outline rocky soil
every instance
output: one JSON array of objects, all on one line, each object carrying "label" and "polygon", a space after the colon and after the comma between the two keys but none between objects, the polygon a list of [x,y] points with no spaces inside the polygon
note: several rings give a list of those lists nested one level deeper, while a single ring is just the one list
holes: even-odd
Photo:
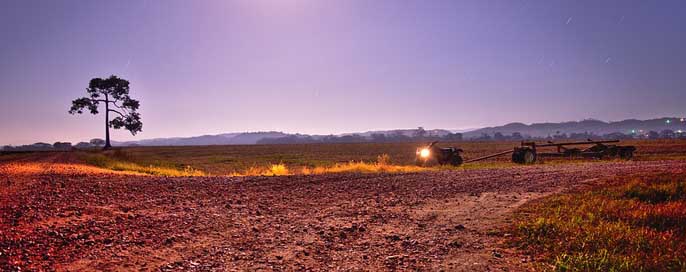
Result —
[{"label": "rocky soil", "polygon": [[450,171],[403,174],[341,174],[331,175],[229,178],[225,177],[177,178],[125,175],[76,164],[63,156],[54,156],[47,159],[0,162],[0,271],[36,270],[188,270],[192,271],[273,270],[366,270],[425,270],[470,271],[502,270],[517,271],[530,269],[530,258],[521,255],[504,243],[508,234],[502,230],[511,222],[512,211],[529,200],[553,193],[593,184],[601,177],[651,171],[667,172],[686,170],[686,161],[607,162],[520,166],[505,169]]}]

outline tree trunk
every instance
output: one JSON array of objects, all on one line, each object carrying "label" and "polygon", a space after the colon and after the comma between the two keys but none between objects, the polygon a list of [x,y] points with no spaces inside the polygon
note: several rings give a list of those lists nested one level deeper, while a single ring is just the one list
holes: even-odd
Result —
[{"label": "tree trunk", "polygon": [[105,123],[106,132],[105,139],[106,142],[104,147],[103,150],[106,150],[111,149],[110,139],[109,126],[109,102],[108,97],[109,96],[105,95],[105,113],[106,111],[105,118],[106,122]]}]

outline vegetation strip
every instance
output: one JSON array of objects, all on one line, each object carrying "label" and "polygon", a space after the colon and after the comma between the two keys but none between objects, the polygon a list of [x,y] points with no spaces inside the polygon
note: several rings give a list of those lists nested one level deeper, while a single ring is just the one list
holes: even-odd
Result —
[{"label": "vegetation strip", "polygon": [[678,174],[646,174],[627,179],[619,177],[609,180],[608,185],[585,192],[557,195],[526,205],[517,215],[518,221],[514,227],[514,244],[544,263],[543,270],[550,268],[561,271],[686,271],[686,173]]},{"label": "vegetation strip", "polygon": [[[384,154],[377,157],[377,162],[357,162],[353,161],[345,163],[339,163],[329,166],[302,167],[301,169],[290,169],[283,163],[272,164],[267,167],[262,167],[254,166],[239,172],[232,172],[227,176],[278,176],[298,174],[309,175],[315,174],[338,173],[350,172],[363,173],[375,173],[382,172],[386,173],[417,172],[434,170],[440,168],[427,168],[415,166],[399,165],[394,165],[390,163],[390,157]],[[85,163],[109,170],[147,174],[161,176],[206,176],[207,174],[190,166],[185,166],[179,169],[172,166],[154,165],[144,166],[125,160],[125,153],[117,149],[114,154],[109,156],[102,153],[89,152],[80,154],[81,158]]]}]

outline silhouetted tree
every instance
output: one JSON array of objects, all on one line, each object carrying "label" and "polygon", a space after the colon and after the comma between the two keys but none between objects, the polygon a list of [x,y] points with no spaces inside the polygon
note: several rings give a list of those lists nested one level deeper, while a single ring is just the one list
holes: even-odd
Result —
[{"label": "silhouetted tree", "polygon": [[632,137],[632,135],[626,134],[619,132],[614,132],[612,133],[604,134],[603,137],[605,139],[616,140],[620,140],[631,139]]},{"label": "silhouetted tree", "polygon": [[93,147],[94,146],[90,143],[86,142],[80,142],[78,143],[74,146],[74,147],[78,149],[85,149]]},{"label": "silhouetted tree", "polygon": [[89,143],[97,147],[100,147],[104,145],[105,144],[105,140],[97,138],[96,138],[89,140]]},{"label": "silhouetted tree", "polygon": [[415,131],[413,136],[416,138],[421,139],[425,137],[427,133],[427,131],[422,127],[418,127],[416,131]]},{"label": "silhouetted tree", "polygon": [[568,139],[568,135],[565,133],[559,134],[561,133],[558,133],[553,136],[553,139],[557,140],[561,140]]},{"label": "silhouetted tree", "polygon": [[675,137],[675,133],[674,131],[669,129],[665,129],[660,132],[660,138],[665,139],[670,139]]},{"label": "silhouetted tree", "polygon": [[461,141],[463,140],[463,136],[462,133],[449,133],[442,138],[447,141]]},{"label": "silhouetted tree", "polygon": [[481,141],[488,141],[492,140],[492,138],[489,134],[485,133],[481,133],[481,136],[480,136],[476,138],[474,138],[474,140]]},{"label": "silhouetted tree", "polygon": [[[139,107],[139,101],[133,99],[129,97],[129,81],[117,77],[113,75],[106,79],[95,78],[90,81],[89,86],[86,90],[89,96],[76,99],[72,101],[72,106],[68,113],[73,114],[82,114],[84,108],[87,108],[91,114],[99,114],[98,107],[101,102],[105,104],[105,144],[104,149],[111,148],[109,131],[110,127],[117,129],[124,127],[126,130],[130,131],[133,136],[142,131],[142,124],[140,114],[136,112]],[[119,115],[110,121],[109,117],[109,112]]]},{"label": "silhouetted tree", "polygon": [[511,135],[512,140],[520,140],[524,139],[524,138],[520,132],[513,132]]},{"label": "silhouetted tree", "polygon": [[373,133],[375,134],[371,134],[371,141],[374,142],[378,143],[382,142],[386,142],[387,140],[387,138],[385,134],[379,133]]},{"label": "silhouetted tree", "polygon": [[493,136],[493,139],[497,141],[506,140],[506,137],[500,132],[495,132]]}]

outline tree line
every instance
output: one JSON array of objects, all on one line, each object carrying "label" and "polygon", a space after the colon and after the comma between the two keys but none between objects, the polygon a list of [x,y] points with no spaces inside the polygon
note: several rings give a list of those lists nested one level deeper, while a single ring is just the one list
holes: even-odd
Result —
[{"label": "tree line", "polygon": [[368,136],[364,135],[356,134],[338,136],[334,135],[323,136],[293,135],[276,138],[265,138],[258,141],[257,144],[300,144],[323,143],[377,143],[400,142],[417,142],[440,141],[444,142],[467,141],[510,141],[533,140],[549,141],[556,140],[575,140],[598,139],[620,140],[637,139],[686,139],[686,133],[680,131],[664,130],[659,132],[651,131],[641,134],[626,134],[619,132],[609,133],[600,135],[591,132],[575,133],[557,133],[544,137],[534,137],[517,132],[507,135],[500,132],[496,132],[491,134],[483,133],[479,136],[465,139],[463,133],[451,133],[441,136],[431,135],[427,135],[423,129],[419,128],[411,135],[407,135],[400,133],[392,133],[388,134],[376,133]]}]

